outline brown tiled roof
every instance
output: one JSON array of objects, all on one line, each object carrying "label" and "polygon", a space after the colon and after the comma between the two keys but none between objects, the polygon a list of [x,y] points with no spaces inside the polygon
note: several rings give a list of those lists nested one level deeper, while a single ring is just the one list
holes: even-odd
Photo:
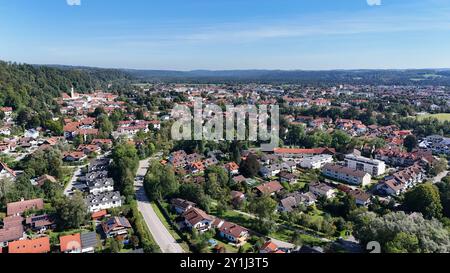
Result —
[{"label": "brown tiled roof", "polygon": [[184,217],[186,221],[187,221],[193,226],[198,223],[204,220],[208,220],[212,221],[213,219],[212,217],[202,210],[197,208],[192,208],[185,212],[184,212],[182,216]]},{"label": "brown tiled roof", "polygon": [[20,214],[28,210],[33,209],[39,210],[44,208],[44,204],[43,199],[38,199],[28,200],[10,203],[7,204],[7,216]]},{"label": "brown tiled roof", "polygon": [[264,194],[271,194],[279,191],[283,189],[283,186],[277,181],[273,181],[257,186],[256,188],[257,190]]},{"label": "brown tiled roof", "polygon": [[3,219],[4,227],[5,228],[11,228],[21,226],[24,220],[25,219],[21,216],[8,216]]},{"label": "brown tiled roof", "polygon": [[1,168],[8,172],[9,173],[13,176],[15,177],[16,175],[15,171],[8,167],[5,163],[1,162],[0,163]]},{"label": "brown tiled roof", "polygon": [[359,190],[353,190],[348,193],[349,195],[353,196],[356,200],[367,201],[371,198],[371,195],[363,191],[358,189]]},{"label": "brown tiled roof", "polygon": [[231,235],[231,236],[235,238],[239,238],[243,232],[248,232],[247,229],[244,228],[231,222],[224,221],[224,223],[220,226],[219,231],[225,234]]},{"label": "brown tiled roof", "polygon": [[16,240],[22,238],[24,230],[22,225],[21,225],[19,226],[18,226],[10,228],[6,228],[0,229],[0,242],[6,242]]},{"label": "brown tiled roof", "polygon": [[56,178],[47,174],[43,175],[37,179],[36,184],[37,182],[38,186],[42,186],[48,181],[54,183],[57,181]]},{"label": "brown tiled roof", "polygon": [[363,171],[355,170],[351,169],[347,167],[335,164],[328,163],[322,168],[325,170],[329,170],[334,172],[346,174],[350,176],[359,177],[361,178],[365,176],[367,173]]},{"label": "brown tiled roof", "polygon": [[188,201],[180,198],[174,198],[171,200],[171,204],[184,209],[188,208],[189,206],[194,207],[197,205],[193,202]]},{"label": "brown tiled roof", "polygon": [[273,151],[277,154],[323,154],[325,153],[330,154],[334,154],[336,153],[335,149],[329,148],[325,148],[307,149],[303,149],[285,148],[278,148]]}]

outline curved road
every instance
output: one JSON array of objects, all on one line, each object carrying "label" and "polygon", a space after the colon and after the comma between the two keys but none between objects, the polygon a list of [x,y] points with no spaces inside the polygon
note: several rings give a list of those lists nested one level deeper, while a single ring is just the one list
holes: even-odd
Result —
[{"label": "curved road", "polygon": [[176,241],[160,220],[157,215],[153,209],[149,200],[145,193],[143,185],[143,178],[146,174],[149,166],[150,159],[140,161],[138,170],[136,176],[135,183],[136,197],[138,205],[139,210],[143,216],[144,220],[150,231],[154,239],[160,248],[163,253],[184,253],[184,251],[180,245]]}]

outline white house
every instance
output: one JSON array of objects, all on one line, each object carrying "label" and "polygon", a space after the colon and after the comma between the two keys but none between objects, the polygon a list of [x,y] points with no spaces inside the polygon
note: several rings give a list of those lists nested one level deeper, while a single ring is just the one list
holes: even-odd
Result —
[{"label": "white house", "polygon": [[26,130],[24,134],[24,137],[27,138],[37,139],[39,136],[39,132],[35,129],[28,129],[30,130]]},{"label": "white house", "polygon": [[345,156],[345,163],[346,167],[347,167],[354,170],[363,171],[372,175],[373,176],[379,176],[385,173],[386,171],[386,167],[385,162],[384,162],[380,160],[372,159],[360,156],[352,155],[354,154],[350,154]]},{"label": "white house", "polygon": [[184,222],[185,226],[191,229],[196,229],[200,232],[204,232],[209,230],[211,227],[212,223],[214,219],[212,217],[202,210],[197,208],[193,207],[183,213],[182,216],[184,218]]},{"label": "white house", "polygon": [[97,212],[102,210],[114,208],[122,206],[123,198],[120,194],[119,192],[106,192],[96,195],[89,195],[85,200],[88,207],[88,209],[90,213]]},{"label": "white house", "polygon": [[315,195],[318,196],[326,196],[327,199],[334,197],[335,195],[336,190],[329,186],[323,183],[317,182],[313,183],[312,182],[309,186],[309,191]]},{"label": "white house", "polygon": [[16,176],[17,176],[16,172],[8,167],[5,163],[1,162],[0,163],[0,179],[8,179],[15,180]]},{"label": "white house", "polygon": [[231,222],[225,221],[220,219],[216,219],[213,225],[218,229],[220,236],[237,245],[241,245],[245,244],[246,241],[249,236],[249,234],[248,230],[238,225]]},{"label": "white house", "polygon": [[110,192],[114,191],[114,182],[112,178],[104,178],[100,179],[96,179],[95,181],[88,182],[89,193],[95,195],[97,195],[106,192]]},{"label": "white house", "polygon": [[326,164],[322,170],[323,175],[334,179],[346,182],[353,185],[365,186],[371,183],[371,175],[363,171],[359,170],[354,170],[350,168],[343,166],[335,164]]},{"label": "white house", "polygon": [[300,167],[308,169],[318,169],[322,168],[325,164],[334,162],[333,161],[333,156],[324,154],[325,155],[319,155],[305,158],[300,160]]},{"label": "white house", "polygon": [[1,128],[0,129],[0,135],[9,136],[11,135],[11,131],[9,127],[3,127]]}]

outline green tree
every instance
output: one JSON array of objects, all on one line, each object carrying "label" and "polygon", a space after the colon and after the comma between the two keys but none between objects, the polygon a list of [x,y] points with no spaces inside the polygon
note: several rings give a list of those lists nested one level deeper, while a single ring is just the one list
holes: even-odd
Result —
[{"label": "green tree", "polygon": [[144,185],[147,193],[150,199],[155,200],[161,200],[176,193],[178,190],[179,185],[178,183],[172,167],[170,166],[164,166],[160,163],[156,161],[153,161],[150,166],[147,174],[144,181]]},{"label": "green tree", "polygon": [[277,202],[268,195],[262,195],[264,196],[254,198],[249,202],[249,206],[248,208],[250,212],[254,214],[257,218],[257,220],[254,224],[254,228],[263,233],[270,233],[274,227],[274,220],[275,210],[277,206]]},{"label": "green tree", "polygon": [[111,134],[114,129],[113,123],[110,120],[107,114],[102,114],[98,116],[96,122],[97,122],[96,125],[99,130],[102,137],[108,138]]},{"label": "green tree", "polygon": [[240,173],[246,177],[254,177],[259,172],[260,168],[260,164],[256,155],[252,154],[251,154],[245,159],[247,160],[242,161],[239,169]]},{"label": "green tree", "polygon": [[116,183],[117,187],[122,194],[126,197],[128,201],[132,200],[134,195],[134,179],[139,163],[139,158],[135,146],[127,143],[118,143],[114,148],[112,154],[112,163],[110,166],[110,173]]},{"label": "green tree", "polygon": [[52,120],[46,120],[44,123],[43,127],[48,130],[50,130],[53,134],[54,135],[59,136],[63,135],[64,131],[63,130],[63,125],[61,121],[59,120],[56,121]]},{"label": "green tree", "polygon": [[[403,212],[399,212],[389,213],[382,216],[378,216],[372,212],[359,212],[351,217],[354,223],[353,234],[364,246],[369,242],[374,241],[379,242],[384,252],[391,252],[408,251],[426,253],[446,253],[450,251],[450,235],[448,230],[444,228],[441,222],[435,219],[429,220],[423,218],[420,214],[408,215]],[[416,244],[414,236],[418,239],[418,244]],[[418,251],[416,251],[416,245],[418,245]],[[407,235],[398,235],[402,233]]]},{"label": "green tree", "polygon": [[81,193],[77,192],[71,197],[64,197],[56,202],[56,210],[59,217],[60,222],[61,226],[68,228],[79,228],[87,222],[88,218],[87,207],[83,197]]},{"label": "green tree", "polygon": [[407,210],[412,211],[419,212],[423,214],[425,218],[429,219],[434,218],[440,218],[442,215],[442,210],[443,210],[438,189],[437,187],[429,183],[419,185],[405,194],[404,205]]},{"label": "green tree", "polygon": [[420,248],[418,239],[415,235],[402,232],[398,234],[397,234],[393,240],[386,243],[386,251],[389,253],[418,253]]},{"label": "green tree", "polygon": [[431,175],[437,175],[443,172],[447,169],[447,160],[444,158],[440,158],[440,159],[433,163],[429,172],[430,172]]},{"label": "green tree", "polygon": [[441,200],[441,203],[443,207],[443,212],[446,217],[450,217],[450,176],[446,176],[448,177],[443,178],[441,182],[437,184],[437,186],[439,189],[440,196]]},{"label": "green tree", "polygon": [[417,138],[413,135],[408,135],[404,140],[404,145],[408,152],[412,152],[417,146]]},{"label": "green tree", "polygon": [[341,130],[337,130],[333,132],[332,136],[331,147],[335,148],[338,151],[345,151],[347,147],[350,143],[352,139],[350,135],[349,135],[345,132]]}]

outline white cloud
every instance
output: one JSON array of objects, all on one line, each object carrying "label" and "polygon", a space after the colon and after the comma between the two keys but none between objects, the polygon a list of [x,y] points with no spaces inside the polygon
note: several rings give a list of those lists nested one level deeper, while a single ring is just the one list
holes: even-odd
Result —
[{"label": "white cloud", "polygon": [[383,1],[379,0],[367,0],[367,4],[370,6],[379,6],[383,3],[380,3]]},{"label": "white cloud", "polygon": [[81,4],[81,0],[66,0],[67,4],[70,6],[80,6]]}]

